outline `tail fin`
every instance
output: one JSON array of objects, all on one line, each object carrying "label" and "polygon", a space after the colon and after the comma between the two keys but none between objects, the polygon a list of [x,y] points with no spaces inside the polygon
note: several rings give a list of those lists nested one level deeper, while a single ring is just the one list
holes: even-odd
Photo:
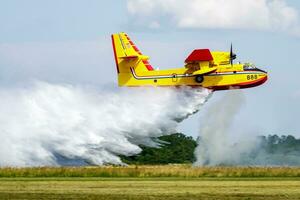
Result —
[{"label": "tail fin", "polygon": [[148,70],[150,71],[154,69],[153,68],[149,63],[148,61],[149,57],[142,54],[135,44],[130,39],[127,34],[123,33],[119,33],[117,34],[113,34],[112,37],[112,42],[114,53],[117,70],[118,73],[129,73],[131,67],[135,67],[138,71],[141,70],[143,71]]}]

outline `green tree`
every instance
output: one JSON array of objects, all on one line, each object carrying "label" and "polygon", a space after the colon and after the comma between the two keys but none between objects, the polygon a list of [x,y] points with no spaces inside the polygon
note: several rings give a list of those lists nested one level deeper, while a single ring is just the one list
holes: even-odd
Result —
[{"label": "green tree", "polygon": [[130,164],[158,164],[181,163],[192,163],[194,160],[194,151],[197,145],[196,141],[192,138],[180,133],[159,137],[159,140],[161,140],[161,146],[157,148],[153,147],[148,147],[141,145],[142,151],[139,155],[127,157],[122,157],[123,162]]},{"label": "green tree", "polygon": [[270,135],[267,137],[263,136],[261,142],[262,140],[262,145],[265,150],[269,153],[271,154],[276,153],[283,153],[296,152],[300,152],[300,139],[296,139],[294,136],[290,135],[283,135],[279,137],[278,135]]}]

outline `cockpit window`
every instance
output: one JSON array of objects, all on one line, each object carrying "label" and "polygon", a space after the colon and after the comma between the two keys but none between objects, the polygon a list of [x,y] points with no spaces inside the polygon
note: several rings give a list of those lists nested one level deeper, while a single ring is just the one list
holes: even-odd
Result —
[{"label": "cockpit window", "polygon": [[244,70],[252,70],[257,69],[255,65],[251,63],[245,63],[244,66]]}]

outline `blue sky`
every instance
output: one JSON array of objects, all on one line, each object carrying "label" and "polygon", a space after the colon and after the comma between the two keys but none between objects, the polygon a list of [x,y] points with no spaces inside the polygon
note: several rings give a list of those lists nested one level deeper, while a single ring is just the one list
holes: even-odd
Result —
[{"label": "blue sky", "polygon": [[[228,50],[232,41],[239,61],[251,61],[269,72],[269,82],[263,86],[243,91],[246,100],[239,114],[233,122],[233,131],[242,134],[293,134],[300,137],[300,128],[298,124],[300,111],[300,80],[298,74],[300,70],[299,50],[300,46],[299,18],[300,4],[297,0],[269,0],[225,1],[230,5],[241,1],[247,7],[243,14],[233,6],[229,6],[223,9],[225,15],[217,16],[218,6],[209,12],[212,5],[204,5],[202,0],[191,0],[189,5],[184,1],[167,0],[163,1],[157,0],[121,0],[107,1],[89,0],[85,1],[73,0],[53,0],[49,1],[29,0],[0,1],[0,85],[24,84],[31,80],[40,80],[58,83],[83,84],[97,86],[109,84],[116,84],[116,76],[110,38],[111,33],[123,31],[128,33],[144,53],[150,56],[152,65],[162,68],[182,66],[184,60],[191,51],[196,48],[209,48],[213,50]],[[226,92],[217,92],[204,108],[201,113],[184,122],[179,128],[187,134],[196,136],[206,109]],[[204,17],[198,13],[210,12]],[[222,24],[219,19],[224,19]],[[215,2],[223,0],[212,0]]]}]

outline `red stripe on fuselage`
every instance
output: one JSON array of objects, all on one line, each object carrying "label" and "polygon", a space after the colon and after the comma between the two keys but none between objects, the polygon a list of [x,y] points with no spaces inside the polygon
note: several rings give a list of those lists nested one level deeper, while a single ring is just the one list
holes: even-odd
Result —
[{"label": "red stripe on fuselage", "polygon": [[261,85],[267,81],[268,77],[267,76],[258,80],[242,83],[232,85],[218,86],[211,87],[208,89],[219,90],[227,90],[231,88],[231,86],[233,90],[235,87],[239,89],[242,89],[254,87]]}]

